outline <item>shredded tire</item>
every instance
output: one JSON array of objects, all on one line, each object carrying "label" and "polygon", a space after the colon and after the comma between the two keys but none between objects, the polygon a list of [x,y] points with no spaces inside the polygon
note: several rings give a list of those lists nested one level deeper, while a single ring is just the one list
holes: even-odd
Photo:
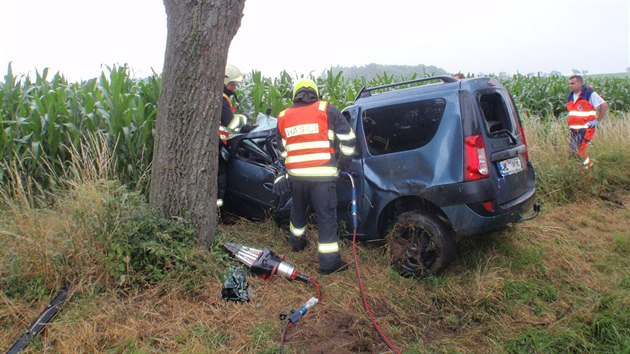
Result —
[{"label": "shredded tire", "polygon": [[439,274],[445,269],[453,258],[454,246],[452,234],[446,226],[436,217],[417,211],[410,211],[399,215],[393,228],[388,237],[388,246],[391,266],[404,276],[423,277],[432,274]]}]

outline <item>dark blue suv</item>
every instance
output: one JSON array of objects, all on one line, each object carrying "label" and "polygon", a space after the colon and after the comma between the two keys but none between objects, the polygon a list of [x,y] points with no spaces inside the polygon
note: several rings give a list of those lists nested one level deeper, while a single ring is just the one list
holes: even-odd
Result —
[{"label": "dark blue suv", "polygon": [[[357,151],[349,169],[355,183],[358,211],[357,239],[366,240],[384,239],[387,243],[392,266],[403,274],[418,276],[440,273],[452,259],[454,252],[453,237],[485,233],[511,223],[533,218],[538,213],[538,204],[534,202],[534,170],[529,159],[523,126],[510,94],[498,81],[490,78],[467,79],[459,81],[447,76],[440,76],[362,89],[354,103],[341,111],[357,134]],[[231,158],[228,162],[228,186],[224,209],[228,212],[254,219],[272,217],[280,224],[288,222],[291,200],[286,196],[278,198],[271,191],[274,178],[281,167],[277,162],[274,129],[238,135],[230,139]],[[350,208],[352,196],[352,186],[349,177],[340,177],[338,184],[338,214],[342,233],[352,235]]]}]

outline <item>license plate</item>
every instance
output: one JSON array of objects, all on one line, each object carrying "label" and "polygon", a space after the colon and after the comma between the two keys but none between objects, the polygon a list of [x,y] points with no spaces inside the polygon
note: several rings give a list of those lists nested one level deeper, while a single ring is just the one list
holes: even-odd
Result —
[{"label": "license plate", "polygon": [[511,158],[498,162],[499,171],[502,176],[506,176],[517,173],[522,171],[522,166],[520,157],[515,157]]}]

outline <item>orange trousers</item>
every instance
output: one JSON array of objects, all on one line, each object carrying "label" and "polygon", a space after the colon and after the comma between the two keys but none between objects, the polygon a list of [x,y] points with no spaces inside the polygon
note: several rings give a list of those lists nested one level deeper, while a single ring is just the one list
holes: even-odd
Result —
[{"label": "orange trousers", "polygon": [[577,156],[579,155],[582,159],[584,161],[589,158],[585,151],[588,147],[595,133],[595,128],[587,128],[585,129],[570,129],[570,151],[573,155]]}]

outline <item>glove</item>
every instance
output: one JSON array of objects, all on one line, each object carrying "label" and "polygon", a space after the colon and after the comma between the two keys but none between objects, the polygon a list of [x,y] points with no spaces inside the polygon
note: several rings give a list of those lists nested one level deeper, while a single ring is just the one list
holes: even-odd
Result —
[{"label": "glove", "polygon": [[272,190],[274,194],[281,196],[285,194],[290,192],[291,188],[289,179],[287,174],[279,176],[275,179]]},{"label": "glove", "polygon": [[349,159],[344,158],[340,158],[337,162],[337,167],[339,171],[347,171],[349,167],[351,160]]},{"label": "glove", "polygon": [[594,120],[587,122],[587,126],[590,128],[593,128],[599,125],[599,121],[597,120]]}]

